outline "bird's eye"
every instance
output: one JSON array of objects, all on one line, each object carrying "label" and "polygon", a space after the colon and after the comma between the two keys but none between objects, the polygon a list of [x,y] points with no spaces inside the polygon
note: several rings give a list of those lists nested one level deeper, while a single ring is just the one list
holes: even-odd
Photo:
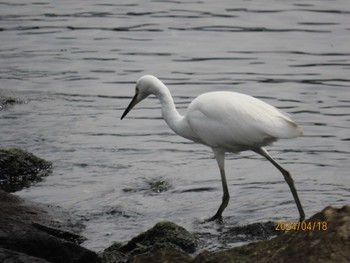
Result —
[{"label": "bird's eye", "polygon": [[136,88],[135,90],[135,94],[139,94],[139,88]]}]

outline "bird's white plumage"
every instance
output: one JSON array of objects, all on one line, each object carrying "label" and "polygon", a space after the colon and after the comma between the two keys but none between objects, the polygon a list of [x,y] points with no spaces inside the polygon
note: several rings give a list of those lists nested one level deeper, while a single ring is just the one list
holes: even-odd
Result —
[{"label": "bird's white plumage", "polygon": [[232,92],[209,92],[201,95],[192,101],[184,118],[188,121],[189,125],[198,138],[205,144],[212,147],[220,147],[231,152],[235,152],[264,146],[280,138],[293,138],[302,135],[302,129],[285,114],[274,107],[256,98],[243,94]]}]

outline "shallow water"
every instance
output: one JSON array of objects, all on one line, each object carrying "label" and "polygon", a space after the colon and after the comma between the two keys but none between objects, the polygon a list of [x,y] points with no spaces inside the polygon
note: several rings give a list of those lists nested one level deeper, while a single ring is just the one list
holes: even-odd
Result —
[{"label": "shallow water", "polygon": [[[349,183],[350,73],[350,2],[345,0],[327,1],[215,1],[117,1],[34,1],[11,1],[0,2],[0,94],[11,95],[24,99],[28,102],[0,111],[1,147],[22,147],[54,163],[53,175],[31,188],[18,192],[19,195],[39,202],[59,205],[71,211],[84,220],[86,227],[83,234],[89,239],[83,245],[94,250],[103,249],[116,240],[126,240],[164,219],[176,222],[195,232],[215,232],[221,229],[216,224],[202,225],[196,222],[214,214],[220,204],[222,193],[219,172],[210,149],[190,142],[174,134],[161,118],[159,101],[152,99],[146,100],[120,122],[120,116],[133,95],[135,82],[142,74],[154,74],[164,81],[171,91],[179,111],[185,114],[188,103],[198,95],[206,91],[225,90],[241,92],[255,96],[291,114],[304,127],[304,135],[297,139],[279,141],[267,149],[293,174],[307,217],[329,205],[341,206],[350,202]],[[247,152],[239,155],[228,155],[226,165],[231,201],[224,213],[228,225],[240,225],[254,222],[284,220],[294,221],[298,219],[298,213],[287,185],[275,167],[252,152]],[[153,184],[165,181],[163,191],[152,188]]]}]

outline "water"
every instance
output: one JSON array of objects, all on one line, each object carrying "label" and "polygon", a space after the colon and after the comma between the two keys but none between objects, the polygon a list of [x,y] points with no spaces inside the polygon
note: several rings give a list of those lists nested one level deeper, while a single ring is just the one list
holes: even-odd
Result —
[{"label": "water", "polygon": [[[180,113],[185,113],[189,101],[205,91],[228,90],[251,94],[293,115],[294,119],[304,127],[305,133],[302,138],[280,141],[267,149],[293,174],[307,217],[329,205],[341,206],[350,202],[349,188],[350,68],[350,4],[348,0],[322,1],[150,1],[33,1],[5,1],[0,2],[0,62],[1,94],[23,98],[28,103],[14,106],[0,112],[1,147],[21,147],[54,163],[53,174],[42,182],[17,194],[35,201],[58,205],[69,210],[84,221],[86,228],[83,233],[89,239],[83,245],[94,250],[104,249],[114,241],[127,240],[161,220],[172,220],[195,232],[215,232],[218,226],[196,224],[198,220],[209,217],[215,213],[220,203],[222,194],[219,172],[210,149],[187,141],[171,132],[160,116],[160,103],[154,99],[146,100],[120,122],[120,116],[133,95],[135,82],[143,74],[155,74],[169,86]],[[297,220],[298,213],[287,185],[277,170],[269,163],[250,151],[239,155],[229,155],[226,165],[231,201],[224,213],[230,226],[270,220]],[[152,184],[164,182],[165,191],[152,190]]]}]

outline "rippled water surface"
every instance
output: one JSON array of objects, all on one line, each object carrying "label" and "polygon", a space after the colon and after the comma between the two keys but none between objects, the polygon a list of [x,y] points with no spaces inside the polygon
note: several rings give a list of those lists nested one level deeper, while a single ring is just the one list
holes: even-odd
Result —
[{"label": "rippled water surface", "polygon": [[[83,234],[89,239],[83,244],[88,248],[99,250],[118,240],[126,240],[161,220],[172,220],[195,232],[216,231],[216,225],[197,225],[197,221],[215,214],[221,200],[222,192],[219,172],[210,149],[190,142],[174,134],[161,118],[159,102],[153,98],[142,102],[121,122],[120,117],[134,93],[135,81],[144,74],[153,74],[163,80],[171,91],[179,111],[184,114],[190,101],[203,92],[222,90],[242,92],[255,96],[291,114],[304,127],[304,135],[297,139],[279,141],[267,149],[293,174],[307,217],[329,205],[341,206],[349,203],[350,79],[350,2],[346,0],[322,1],[160,1],[34,1],[0,1],[0,94],[15,96],[28,101],[0,111],[1,147],[21,147],[54,163],[53,174],[37,185],[19,192],[21,196],[40,202],[59,205],[71,211],[84,220],[86,227]],[[298,213],[287,185],[278,171],[268,162],[250,151],[236,155],[228,155],[226,165],[231,201],[224,213],[230,226],[270,220],[297,220]]]}]

